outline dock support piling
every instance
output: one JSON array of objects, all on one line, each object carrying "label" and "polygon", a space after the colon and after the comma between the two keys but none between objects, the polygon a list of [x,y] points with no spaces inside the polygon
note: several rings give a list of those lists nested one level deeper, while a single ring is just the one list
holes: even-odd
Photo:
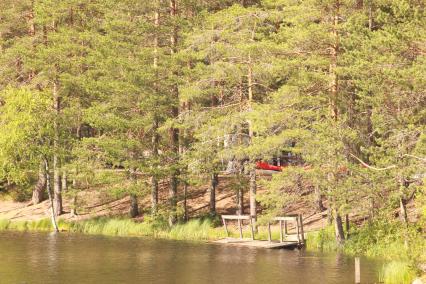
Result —
[{"label": "dock support piling", "polygon": [[283,239],[283,225],[281,220],[279,221],[280,231],[280,242],[281,242],[285,241]]},{"label": "dock support piling", "polygon": [[242,219],[238,219],[238,224],[240,236],[241,239],[243,239],[242,227],[241,220]]},{"label": "dock support piling", "polygon": [[360,284],[361,283],[360,276],[360,259],[359,257],[355,257],[355,282],[356,284]]}]

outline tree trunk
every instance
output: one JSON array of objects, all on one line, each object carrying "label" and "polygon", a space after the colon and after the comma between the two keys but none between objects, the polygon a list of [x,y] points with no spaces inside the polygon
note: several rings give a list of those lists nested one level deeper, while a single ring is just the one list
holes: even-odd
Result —
[{"label": "tree trunk", "polygon": [[334,214],[335,235],[336,241],[338,244],[340,246],[344,244],[345,239],[343,227],[342,219],[339,213],[335,211]]},{"label": "tree trunk", "polygon": [[[159,6],[158,0],[156,2],[154,18],[154,23],[156,31],[155,30],[154,45],[154,55],[153,66],[155,70],[156,76],[156,80],[158,80],[158,44],[159,46],[157,31],[159,27]],[[154,114],[153,122],[152,147],[152,152],[153,158],[155,165],[158,161],[159,152],[158,149],[159,140],[158,129],[158,120],[156,114]],[[157,213],[158,205],[158,181],[155,172],[151,177],[151,214],[154,215]],[[154,89],[157,94],[158,90],[157,82],[154,82]],[[158,171],[157,167],[153,170]]]},{"label": "tree trunk", "polygon": [[136,195],[132,194],[130,196],[130,201],[131,201],[129,214],[131,218],[137,217],[139,215],[138,200]]},{"label": "tree trunk", "polygon": [[187,196],[188,188],[188,184],[185,180],[183,187],[183,192],[184,198],[183,202],[184,212],[184,220],[187,221],[189,220],[189,214],[187,204]]},{"label": "tree trunk", "polygon": [[211,176],[210,193],[210,214],[211,216],[215,216],[216,214],[216,188],[218,184],[218,175],[217,173],[213,173]]},{"label": "tree trunk", "polygon": [[340,4],[339,0],[335,1],[335,6],[333,26],[332,30],[334,41],[333,45],[331,49],[331,54],[330,73],[332,78],[331,82],[331,86],[330,91],[331,89],[330,101],[329,106],[330,104],[331,114],[332,118],[337,121],[338,117],[337,99],[338,95],[338,81],[339,79],[337,73],[337,65],[339,50],[339,35],[338,30],[339,20],[340,8]]},{"label": "tree trunk", "polygon": [[174,173],[170,179],[169,200],[170,208],[169,220],[169,224],[170,226],[174,225],[177,221],[177,186],[178,182],[176,174],[175,175]]},{"label": "tree trunk", "polygon": [[47,191],[50,203],[51,215],[51,220],[54,230],[54,232],[59,232],[58,226],[56,220],[56,216],[54,208],[54,201],[53,201],[51,185],[50,180],[50,172],[49,165],[47,159],[44,159],[45,170],[46,178],[46,191]]},{"label": "tree trunk", "polygon": [[[253,219],[254,224],[257,219],[256,196],[257,185],[256,182],[256,176],[255,161],[250,159],[250,164],[251,168],[249,174],[249,188],[250,210],[250,215]],[[249,111],[251,111],[251,104],[253,100],[253,73],[251,55],[249,55],[248,62],[248,72],[247,76],[248,80],[248,99]],[[250,145],[254,136],[252,122],[248,120],[249,133]],[[256,229],[256,225],[255,226]]]},{"label": "tree trunk", "polygon": [[65,169],[62,172],[62,181],[61,185],[62,187],[62,191],[65,191],[66,192],[68,188],[67,173]]},{"label": "tree trunk", "polygon": [[54,198],[54,205],[55,215],[58,216],[63,213],[62,203],[61,182],[60,169],[59,146],[59,124],[60,106],[61,108],[60,102],[60,98],[58,94],[58,88],[56,80],[53,83],[53,94],[55,115],[54,126],[54,141],[53,146],[54,150],[53,157],[53,166]]},{"label": "tree trunk", "polygon": [[[133,192],[131,193],[130,194],[130,207],[129,214],[131,218],[133,218],[139,215],[139,211],[138,200],[137,195]],[[130,169],[130,178],[131,182],[133,185],[136,184],[136,178],[137,180],[136,173],[136,169]]]},{"label": "tree trunk", "polygon": [[[77,180],[75,176],[72,181],[73,196],[71,208],[71,212],[70,212],[72,217],[77,216]],[[76,168],[75,173],[77,176],[78,171]]]},{"label": "tree trunk", "polygon": [[406,207],[406,202],[404,198],[402,197],[399,198],[400,208],[400,218],[402,223],[406,226],[408,223],[408,217]]},{"label": "tree trunk", "polygon": [[318,212],[322,212],[326,209],[325,208],[322,201],[322,195],[319,186],[315,185],[314,187],[315,197],[315,202],[316,208]]},{"label": "tree trunk", "polygon": [[350,231],[350,225],[349,214],[345,214],[345,223],[346,235],[346,239],[349,239]]},{"label": "tree trunk", "polygon": [[329,205],[327,209],[327,225],[331,225],[333,222],[333,216],[332,211],[330,205]]},{"label": "tree trunk", "polygon": [[73,217],[77,216],[78,212],[77,214],[77,194],[74,194],[72,201],[71,210],[70,215],[71,213],[72,218]]},{"label": "tree trunk", "polygon": [[[178,179],[179,171],[176,169],[172,169],[172,174],[170,178],[170,184],[169,197],[170,209],[169,224],[172,225],[177,222],[177,197]],[[173,127],[170,129],[171,147],[172,151],[175,156],[173,159],[173,163],[177,165],[177,161],[179,152],[179,129]],[[172,107],[172,114],[173,118],[178,117],[179,113],[179,92],[177,84],[173,84],[172,89],[172,96],[175,103]],[[173,24],[172,27],[170,39],[170,51],[172,55],[176,53],[177,49],[177,43],[178,39],[177,28],[175,24]],[[170,17],[174,20],[175,17],[177,17],[177,0],[170,0],[169,4],[170,12]]]},{"label": "tree trunk", "polygon": [[243,188],[241,187],[239,187],[237,193],[237,214],[240,215],[244,215],[244,201],[243,194],[244,196]]},{"label": "tree trunk", "polygon": [[156,119],[153,120],[155,120],[153,124],[153,133],[152,142],[153,154],[154,172],[151,177],[151,211],[152,215],[156,215],[158,208],[158,182],[156,174],[156,172],[158,169],[157,165],[158,161],[159,154],[158,149],[159,137],[157,132],[158,130],[158,123]]},{"label": "tree trunk", "polygon": [[40,163],[39,168],[38,179],[37,183],[34,188],[33,191],[32,199],[33,205],[36,205],[43,201],[44,199],[43,193],[46,186],[46,177],[45,166],[43,160],[41,160]]},{"label": "tree trunk", "polygon": [[255,219],[253,220],[255,221],[257,220],[257,216],[256,197],[256,192],[257,188],[256,179],[256,174],[255,169],[251,169],[250,172],[250,179],[249,184],[250,192],[249,190],[250,204],[250,216]]}]

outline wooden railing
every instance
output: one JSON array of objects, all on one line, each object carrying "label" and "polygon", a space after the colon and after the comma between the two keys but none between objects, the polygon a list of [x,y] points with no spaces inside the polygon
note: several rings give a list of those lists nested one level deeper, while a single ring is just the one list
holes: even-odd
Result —
[{"label": "wooden railing", "polygon": [[[280,242],[284,242],[285,237],[288,235],[288,224],[289,222],[293,223],[296,230],[297,242],[300,245],[304,245],[305,241],[304,236],[303,224],[303,220],[302,215],[298,214],[294,214],[296,215],[291,215],[279,217],[272,218],[268,223],[268,241],[271,242],[272,240],[271,227],[271,223],[275,222],[279,222],[280,232]],[[248,220],[250,225],[251,233],[251,239],[254,240],[254,222],[252,217],[248,215],[222,215],[222,219],[225,230],[227,237],[229,236],[229,233],[227,225],[226,220],[237,220],[238,224],[239,234],[241,239],[243,238],[242,223],[244,220]]]},{"label": "wooden railing", "polygon": [[243,238],[242,227],[242,220],[249,220],[250,224],[251,232],[251,237],[253,241],[254,239],[254,234],[253,219],[248,215],[222,215],[222,219],[226,233],[226,234],[228,238],[229,234],[227,227],[226,220],[238,220],[238,224],[240,236],[241,240]]},{"label": "wooden railing", "polygon": [[[296,215],[291,215],[280,217],[276,217],[272,219],[272,220],[268,222],[268,240],[272,242],[271,229],[271,223],[275,221],[279,221],[280,233],[280,242],[284,242],[285,236],[288,235],[288,222],[293,222],[295,225],[297,240],[298,244],[304,245],[305,241],[304,237],[303,220],[302,215],[298,214],[294,214]],[[284,226],[284,231],[283,228],[283,224]]]}]

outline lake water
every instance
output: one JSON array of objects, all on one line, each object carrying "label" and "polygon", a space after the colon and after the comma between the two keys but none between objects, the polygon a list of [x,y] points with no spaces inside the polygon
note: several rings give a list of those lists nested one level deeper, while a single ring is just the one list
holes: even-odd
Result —
[{"label": "lake water", "polygon": [[[101,284],[118,283],[201,283],[238,284],[243,283],[332,284],[354,283],[354,261],[351,257],[335,254],[326,254],[302,251],[274,250],[235,247],[213,244],[160,240],[95,236],[62,233],[58,235],[46,233],[28,233],[0,232],[0,284],[17,284],[30,283],[38,284],[97,283]],[[362,283],[375,283],[382,263],[378,261],[361,258],[361,271]]]}]

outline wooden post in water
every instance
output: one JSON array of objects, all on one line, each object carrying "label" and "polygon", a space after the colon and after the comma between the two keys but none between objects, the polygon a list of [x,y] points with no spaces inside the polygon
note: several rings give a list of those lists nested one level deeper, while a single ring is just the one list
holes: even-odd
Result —
[{"label": "wooden post in water", "polygon": [[285,236],[288,235],[287,221],[285,219],[284,224],[284,229],[285,231],[284,232]]},{"label": "wooden post in water", "polygon": [[280,242],[283,242],[283,227],[281,219],[279,222],[280,230]]},{"label": "wooden post in water", "polygon": [[269,221],[268,223],[268,239],[270,243],[271,241],[271,226]]},{"label": "wooden post in water", "polygon": [[361,283],[360,276],[360,259],[359,257],[355,257],[355,282],[356,284],[360,284]]},{"label": "wooden post in water", "polygon": [[241,219],[238,219],[238,224],[240,236],[241,239],[243,239],[242,228],[242,226],[241,221],[242,223]]},{"label": "wooden post in water", "polygon": [[226,220],[223,216],[222,218],[223,222],[225,231],[226,232],[226,236],[229,237],[229,234],[226,223]]}]

